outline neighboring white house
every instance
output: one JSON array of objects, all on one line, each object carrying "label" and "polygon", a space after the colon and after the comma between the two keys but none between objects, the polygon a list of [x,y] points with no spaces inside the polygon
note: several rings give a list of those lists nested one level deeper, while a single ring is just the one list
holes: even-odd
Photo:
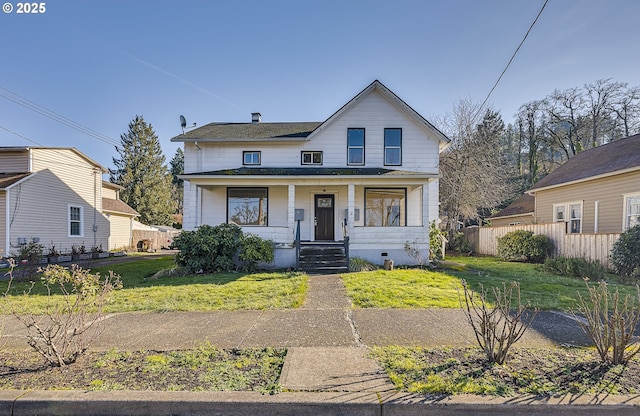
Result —
[{"label": "neighboring white house", "polygon": [[20,147],[0,147],[0,244],[1,256],[7,256],[17,252],[21,244],[35,239],[45,247],[45,252],[54,246],[58,252],[70,252],[73,246],[80,247],[90,250],[95,247],[106,250],[132,244],[130,222],[138,214],[118,198],[118,186],[102,182],[102,175],[108,171],[99,164],[74,148]]},{"label": "neighboring white house", "polygon": [[404,249],[407,243],[421,250],[425,257],[429,247],[428,224],[438,219],[438,193],[439,153],[450,143],[447,137],[376,79],[324,122],[263,123],[259,113],[253,113],[251,123],[212,123],[170,139],[184,144],[184,229],[194,229],[203,224],[237,223],[246,231],[274,241],[276,245],[276,267],[289,267],[296,264],[295,242],[297,221],[300,217],[300,240],[313,242],[342,241],[349,235],[350,256],[362,257],[380,265],[387,257],[402,265],[416,262]]}]

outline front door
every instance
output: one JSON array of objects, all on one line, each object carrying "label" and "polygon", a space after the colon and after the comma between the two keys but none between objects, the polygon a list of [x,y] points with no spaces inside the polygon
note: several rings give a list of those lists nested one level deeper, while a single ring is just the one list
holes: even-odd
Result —
[{"label": "front door", "polygon": [[315,201],[314,205],[315,209],[315,240],[325,240],[334,241],[334,230],[335,226],[334,221],[334,195],[315,195]]}]

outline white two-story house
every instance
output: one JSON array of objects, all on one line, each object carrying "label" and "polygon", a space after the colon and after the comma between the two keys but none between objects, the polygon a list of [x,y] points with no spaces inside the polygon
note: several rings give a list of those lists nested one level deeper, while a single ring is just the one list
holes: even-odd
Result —
[{"label": "white two-story house", "polygon": [[423,257],[427,257],[429,242],[429,223],[438,219],[438,190],[439,154],[450,141],[447,137],[380,82],[376,80],[323,122],[262,123],[260,113],[253,113],[251,123],[211,123],[170,139],[184,144],[184,228],[188,230],[206,224],[236,223],[245,231],[276,242],[276,267],[293,267],[296,263],[296,241],[319,243],[348,241],[348,255],[361,257],[380,265],[389,258],[397,264],[411,264],[416,262],[415,256],[408,255],[406,244],[422,251]]}]

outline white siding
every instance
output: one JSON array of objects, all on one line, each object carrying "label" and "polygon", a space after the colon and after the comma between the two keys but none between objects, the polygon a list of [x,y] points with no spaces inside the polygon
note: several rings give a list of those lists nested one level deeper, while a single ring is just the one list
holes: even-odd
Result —
[{"label": "white siding", "polygon": [[118,193],[116,190],[106,187],[103,186],[102,189],[102,197],[112,199],[119,199],[118,197]]},{"label": "white siding", "polygon": [[0,172],[11,173],[25,173],[29,172],[28,152],[19,152],[12,151],[8,152],[0,152]]},{"label": "white siding", "polygon": [[132,218],[111,213],[108,216],[110,223],[110,233],[108,241],[108,247],[102,247],[106,250],[112,250],[124,247],[128,248],[131,244],[131,234]]},{"label": "white siding", "polygon": [[[18,238],[23,237],[29,239],[37,236],[46,248],[55,245],[57,250],[70,250],[73,245],[79,246],[83,245],[89,250],[93,245],[106,247],[109,227],[107,219],[90,205],[87,201],[70,188],[50,171],[46,170],[38,173],[11,190],[10,210],[11,216],[11,244],[16,246]],[[83,235],[78,237],[69,237],[69,229],[68,214],[69,204],[83,207]],[[98,227],[95,237],[93,232],[94,216]]]},{"label": "white siding", "polygon": [[365,128],[365,167],[384,167],[384,128],[402,128],[402,165],[388,167],[392,169],[436,173],[438,169],[439,143],[437,137],[429,137],[427,129],[402,112],[377,92],[373,92],[362,99],[359,103],[317,134],[310,141],[257,143],[244,142],[238,143],[215,143],[199,142],[199,149],[189,143],[185,144],[185,173],[237,168],[243,165],[243,151],[261,151],[261,167],[301,167],[301,150],[323,151],[323,167],[347,167],[347,128]]},{"label": "white siding", "polygon": [[8,252],[6,245],[6,218],[7,220],[6,213],[7,209],[6,208],[6,197],[7,191],[0,191],[0,258],[6,256]]}]

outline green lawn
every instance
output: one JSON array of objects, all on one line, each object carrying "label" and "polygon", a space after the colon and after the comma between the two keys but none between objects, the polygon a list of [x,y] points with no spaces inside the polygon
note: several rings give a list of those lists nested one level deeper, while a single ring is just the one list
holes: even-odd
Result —
[{"label": "green lawn", "polygon": [[[307,287],[307,278],[305,274],[276,272],[255,274],[231,273],[222,273],[181,277],[166,277],[156,278],[152,276],[160,270],[176,266],[173,257],[143,259],[111,266],[97,267],[91,272],[100,272],[102,276],[112,270],[122,278],[123,288],[113,293],[105,309],[106,312],[151,311],[200,311],[287,308],[294,308],[300,306],[304,300]],[[17,283],[4,303],[8,310],[25,309],[36,312],[44,307],[46,300],[44,288],[39,284],[34,287],[33,295],[28,297],[21,295],[29,285],[25,283]],[[6,289],[6,282],[0,282],[0,289],[3,293]]]},{"label": "green lawn", "polygon": [[[588,294],[584,281],[580,279],[558,276],[538,270],[538,266],[526,263],[504,262],[494,257],[448,257],[447,261],[438,272],[417,269],[352,273],[343,275],[345,286],[356,307],[365,308],[426,308],[430,307],[455,308],[460,306],[458,294],[463,278],[475,291],[479,290],[481,283],[487,290],[515,281],[520,284],[523,303],[545,310],[569,310],[575,307],[578,291],[583,297]],[[621,294],[636,295],[636,287],[610,283],[610,289],[619,288]]]}]

